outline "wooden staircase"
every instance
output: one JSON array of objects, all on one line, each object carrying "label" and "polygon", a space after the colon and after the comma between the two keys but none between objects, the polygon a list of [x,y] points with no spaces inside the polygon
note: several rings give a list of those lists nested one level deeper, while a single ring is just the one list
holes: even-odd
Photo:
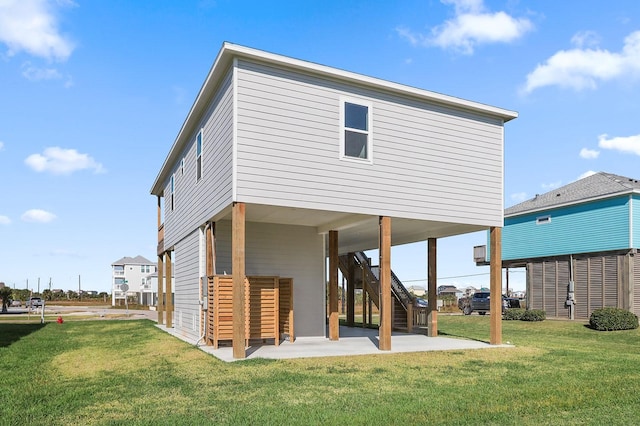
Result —
[{"label": "wooden staircase", "polygon": [[[363,252],[356,252],[339,256],[339,268],[343,275],[348,279],[349,275],[349,266],[352,261],[355,271],[352,284],[358,289],[362,289],[367,294],[378,309],[380,309],[380,293],[379,270],[379,266],[371,266],[369,260]],[[408,331],[408,316],[413,314],[411,309],[414,302],[414,298],[408,291],[394,273],[391,271],[392,309],[392,329]]]}]

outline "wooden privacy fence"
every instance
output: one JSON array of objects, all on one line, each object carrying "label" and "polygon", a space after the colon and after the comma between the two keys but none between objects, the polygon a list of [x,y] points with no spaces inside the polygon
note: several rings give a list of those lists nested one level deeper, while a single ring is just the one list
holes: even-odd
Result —
[{"label": "wooden privacy fence", "polygon": [[[251,339],[274,339],[275,346],[279,345],[281,335],[287,335],[291,343],[295,340],[293,316],[293,279],[274,276],[246,276],[244,284],[245,333],[246,347]],[[232,295],[233,281],[232,276],[228,275],[208,277],[208,299],[206,343],[217,349],[220,341],[233,341],[233,299]]]}]

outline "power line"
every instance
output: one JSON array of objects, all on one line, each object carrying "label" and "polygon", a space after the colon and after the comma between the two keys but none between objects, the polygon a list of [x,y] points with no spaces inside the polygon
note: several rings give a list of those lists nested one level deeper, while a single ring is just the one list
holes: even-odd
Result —
[{"label": "power line", "polygon": [[[484,273],[472,274],[455,276],[443,277],[438,277],[437,280],[453,279],[480,276],[486,276],[491,274],[487,272],[488,273]],[[427,281],[427,277],[423,279],[405,280],[402,281],[407,283],[412,282],[420,282]],[[523,271],[513,270],[514,271],[509,271],[510,274],[515,273],[523,273],[527,271]]]}]

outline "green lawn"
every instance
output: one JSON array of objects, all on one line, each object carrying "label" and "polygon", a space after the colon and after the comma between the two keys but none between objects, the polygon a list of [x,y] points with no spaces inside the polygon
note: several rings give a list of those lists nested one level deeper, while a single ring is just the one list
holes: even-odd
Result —
[{"label": "green lawn", "polygon": [[[0,364],[3,373],[0,385],[0,425],[115,424],[181,425],[226,424],[319,424],[342,425],[485,424],[631,425],[640,423],[640,331],[594,332],[580,323],[547,320],[541,323],[503,322],[503,340],[516,344],[516,348],[287,360],[252,360],[226,364],[162,332],[149,321],[86,321],[40,324],[0,324]],[[477,316],[439,316],[441,334],[488,340],[490,318]]]}]

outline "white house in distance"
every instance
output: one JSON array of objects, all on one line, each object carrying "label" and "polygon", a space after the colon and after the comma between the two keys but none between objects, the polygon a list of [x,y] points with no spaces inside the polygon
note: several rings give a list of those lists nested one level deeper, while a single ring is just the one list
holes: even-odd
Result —
[{"label": "white house in distance", "polygon": [[129,286],[126,295],[131,296],[137,296],[146,282],[146,278],[149,274],[157,272],[157,264],[139,255],[133,258],[131,257],[124,257],[116,261],[111,264],[112,270],[112,306],[114,306],[120,301],[124,301],[125,293],[120,287],[125,283]]},{"label": "white house in distance", "polygon": [[[503,165],[504,123],[517,117],[515,112],[233,44],[224,43],[150,190],[158,199],[158,293],[173,291],[172,275],[175,261],[175,305],[159,306],[158,322],[195,341],[206,334],[207,345],[226,339],[232,341],[234,357],[243,359],[256,326],[268,324],[262,317],[279,305],[281,315],[275,314],[275,329],[258,336],[281,338],[281,332],[303,336],[321,336],[338,340],[338,259],[341,254],[379,248],[380,350],[391,350],[391,295],[390,246],[428,240],[428,254],[424,268],[429,270],[429,300],[436,300],[436,239],[486,229],[498,248],[503,220]],[[500,302],[500,252],[492,258],[492,299]],[[253,300],[257,277],[269,282],[270,297]],[[491,322],[491,343],[501,343],[500,315]],[[437,335],[436,309],[429,311],[429,335]],[[223,306],[220,301],[226,297],[234,302]],[[324,308],[328,292],[329,312]]]}]

